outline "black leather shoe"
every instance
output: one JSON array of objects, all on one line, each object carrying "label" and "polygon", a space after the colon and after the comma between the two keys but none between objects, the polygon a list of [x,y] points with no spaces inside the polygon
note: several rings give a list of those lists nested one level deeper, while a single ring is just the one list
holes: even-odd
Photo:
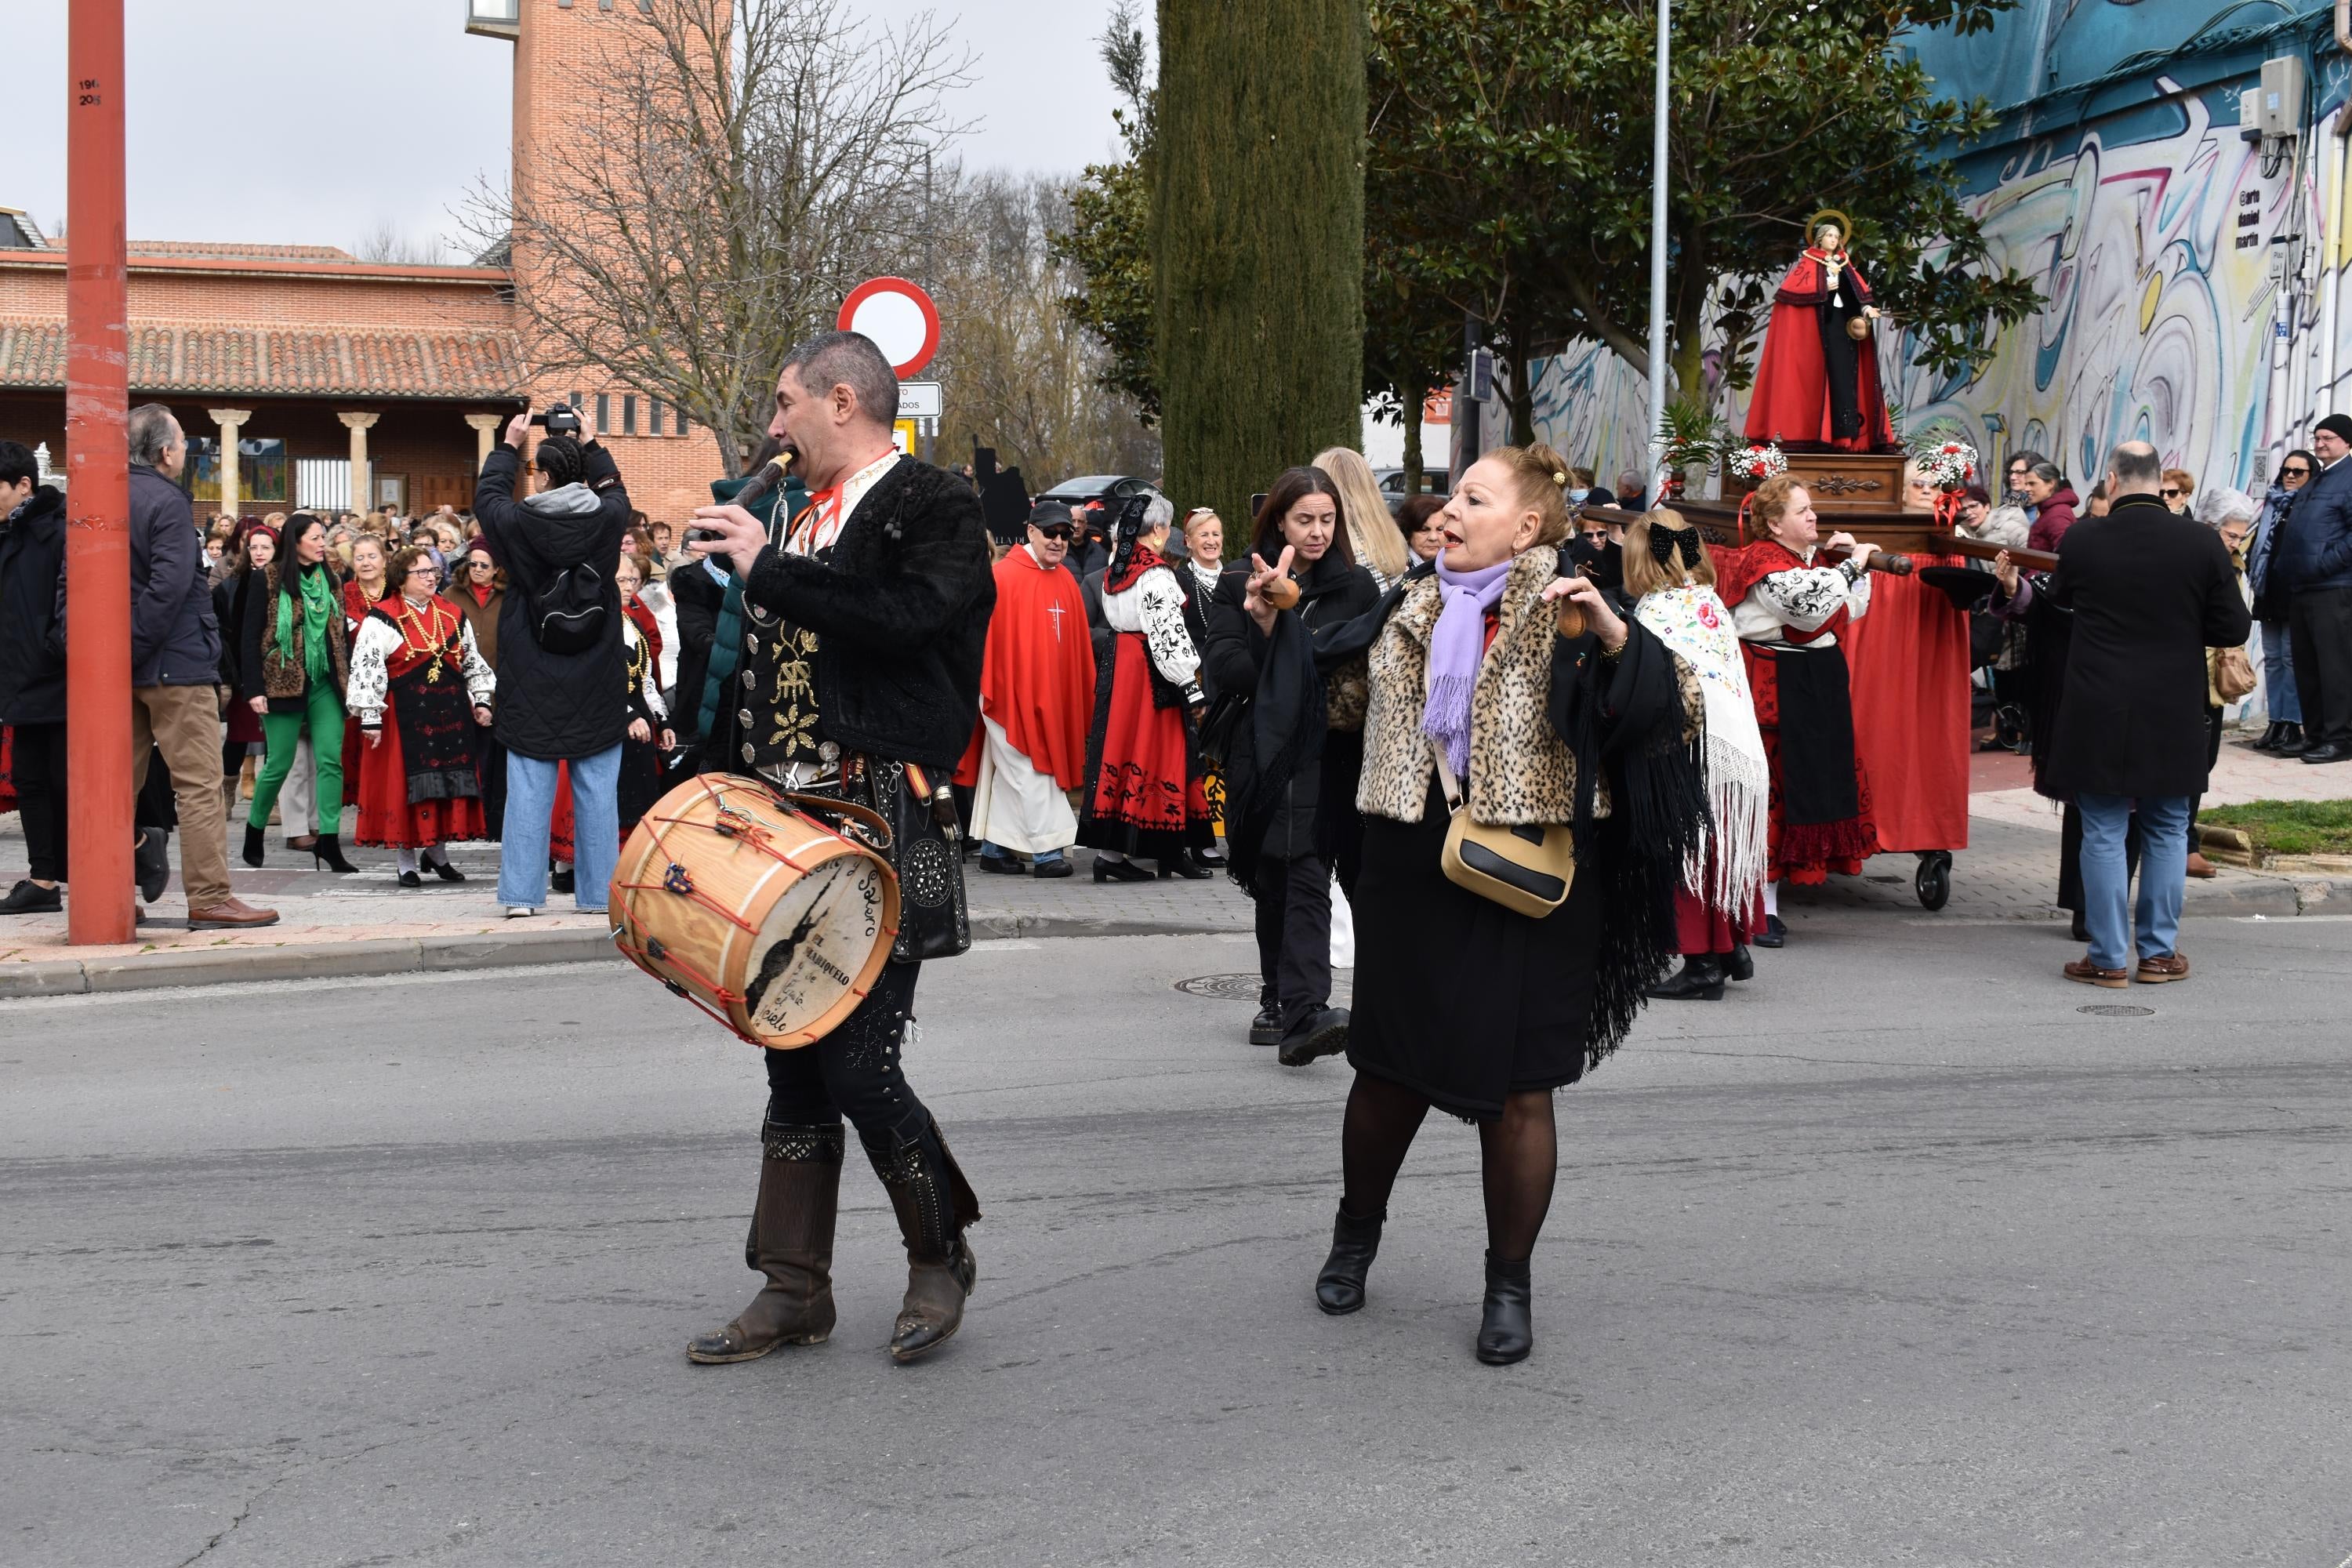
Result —
[{"label": "black leather shoe", "polygon": [[1481,1327],[1475,1350],[1478,1360],[1489,1365],[1511,1364],[1526,1359],[1532,1350],[1530,1266],[1528,1260],[1507,1261],[1497,1259],[1490,1250],[1486,1256],[1486,1289]]},{"label": "black leather shoe", "polygon": [[1093,880],[1097,884],[1113,881],[1127,882],[1149,882],[1155,879],[1154,874],[1127,860],[1108,860],[1098,857],[1093,864]]},{"label": "black leather shoe", "polygon": [[404,870],[396,872],[396,883],[404,889],[416,889],[422,886],[421,875],[415,870]]},{"label": "black leather shoe", "polygon": [[1286,1067],[1303,1067],[1324,1056],[1335,1054],[1346,1048],[1350,1017],[1348,1010],[1325,1006],[1307,1016],[1282,1035],[1278,1050],[1278,1061]]},{"label": "black leather shoe", "polygon": [[265,864],[265,833],[262,827],[248,824],[246,828],[241,858],[249,868],[262,868]]},{"label": "black leather shoe", "polygon": [[436,878],[443,882],[462,883],[467,880],[467,877],[446,860],[426,863]]},{"label": "black leather shoe", "polygon": [[572,868],[568,867],[552,870],[551,877],[551,891],[555,894],[572,894],[575,892],[575,872]]},{"label": "black leather shoe", "polygon": [[1787,928],[1777,914],[1769,914],[1764,931],[1754,933],[1751,937],[1752,946],[1774,950],[1781,948],[1784,944]]},{"label": "black leather shoe", "polygon": [[0,916],[60,911],[63,907],[62,890],[58,888],[43,888],[28,879],[17,880],[5,899],[0,899]]},{"label": "black leather shoe", "polygon": [[1252,1022],[1248,1033],[1249,1043],[1254,1046],[1267,1047],[1276,1046],[1282,1041],[1283,1030],[1278,1007],[1268,1005],[1261,1008]]},{"label": "black leather shoe", "polygon": [[1338,1211],[1334,1225],[1332,1246],[1316,1282],[1316,1298],[1320,1310],[1329,1315],[1342,1315],[1358,1310],[1364,1305],[1366,1279],[1369,1268],[1376,1255],[1385,1216],[1384,1213],[1363,1220],[1349,1215],[1342,1205]]},{"label": "black leather shoe", "polygon": [[2285,726],[2283,721],[2272,721],[2258,739],[2252,742],[2252,749],[2263,752],[2274,751],[2283,738]]},{"label": "black leather shoe", "polygon": [[2308,747],[2310,743],[2300,721],[2288,721],[2284,725],[2281,738],[2274,749],[2279,754],[2285,755],[2298,754]]},{"label": "black leather shoe", "polygon": [[1732,982],[1745,982],[1754,978],[1755,967],[1751,951],[1746,944],[1736,944],[1726,965],[1727,975]]},{"label": "black leather shoe", "polygon": [[1023,875],[1025,869],[1018,859],[1009,855],[999,856],[983,854],[979,858],[980,868],[983,873],[1001,875]]},{"label": "black leather shoe", "polygon": [[1032,868],[1032,875],[1038,879],[1061,879],[1075,876],[1075,868],[1066,854],[1046,860],[1037,860]]},{"label": "black leather shoe", "polygon": [[1214,874],[1207,868],[1194,863],[1188,852],[1177,856],[1160,858],[1158,862],[1159,874],[1161,879],[1177,878],[1187,879],[1207,879]]},{"label": "black leather shoe", "polygon": [[168,839],[164,829],[153,826],[140,827],[134,847],[134,878],[142,900],[152,905],[163,895],[169,880]]},{"label": "black leather shoe", "polygon": [[1718,962],[1710,954],[1686,955],[1682,970],[1667,979],[1647,988],[1644,994],[1652,998],[1668,1000],[1722,1000],[1725,994],[1726,973]]},{"label": "black leather shoe", "polygon": [[2070,928],[2072,941],[2086,944],[2091,939],[2084,914],[2076,911],[2073,916]]},{"label": "black leather shoe", "polygon": [[359,869],[342,856],[339,834],[320,834],[314,837],[311,850],[315,868],[323,868],[337,874],[353,874]]},{"label": "black leather shoe", "polygon": [[2301,762],[2316,764],[2335,763],[2352,760],[2352,747],[2334,742],[2326,742],[2303,751],[2299,753]]}]

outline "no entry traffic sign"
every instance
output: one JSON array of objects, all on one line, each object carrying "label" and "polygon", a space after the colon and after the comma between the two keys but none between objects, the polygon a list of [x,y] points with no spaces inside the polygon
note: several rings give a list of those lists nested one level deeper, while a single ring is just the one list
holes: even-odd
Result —
[{"label": "no entry traffic sign", "polygon": [[933,301],[923,289],[908,279],[885,276],[862,282],[845,299],[836,320],[839,330],[857,332],[874,341],[901,379],[915,374],[929,364],[938,350],[940,333],[940,320]]}]

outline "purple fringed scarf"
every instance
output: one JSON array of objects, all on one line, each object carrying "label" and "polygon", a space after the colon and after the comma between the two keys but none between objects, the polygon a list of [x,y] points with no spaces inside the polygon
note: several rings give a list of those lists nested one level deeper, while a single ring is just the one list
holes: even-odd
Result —
[{"label": "purple fringed scarf", "polygon": [[1458,574],[1446,567],[1441,555],[1435,572],[1441,585],[1442,611],[1431,635],[1427,665],[1428,689],[1422,731],[1443,746],[1456,778],[1468,787],[1472,693],[1485,650],[1484,613],[1500,600],[1512,563],[1509,559],[1482,570]]}]

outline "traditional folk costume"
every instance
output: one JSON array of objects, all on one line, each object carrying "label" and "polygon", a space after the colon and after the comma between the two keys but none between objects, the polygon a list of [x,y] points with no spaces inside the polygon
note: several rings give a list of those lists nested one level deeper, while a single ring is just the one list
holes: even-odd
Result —
[{"label": "traditional folk costume", "polygon": [[1839,634],[1868,611],[1871,578],[1856,563],[1816,566],[1812,550],[1801,555],[1767,538],[1719,557],[1718,595],[1731,607],[1771,775],[1768,882],[1822,883],[1830,873],[1856,874],[1878,847],[1868,782],[1855,746],[1849,670]]},{"label": "traditional folk costume", "polygon": [[753,1359],[782,1344],[822,1342],[835,1324],[830,1273],[846,1115],[891,1200],[908,1249],[909,1283],[890,1342],[893,1359],[908,1361],[937,1348],[957,1331],[977,1268],[964,1228],[981,1216],[972,1191],[901,1068],[921,959],[961,953],[970,942],[955,838],[948,779],[975,729],[993,582],[980,502],[968,484],[936,468],[892,451],[811,498],[775,542],[761,550],[741,586],[742,643],[734,653],[733,721],[714,727],[712,740],[739,748],[728,761],[781,788],[841,795],[874,808],[890,824],[903,905],[898,943],[865,1000],[833,1034],[804,1048],[763,1052],[769,1088],[761,1185],[745,1256],[768,1284],[732,1323],[689,1344],[688,1358],[706,1363]]},{"label": "traditional folk costume", "polygon": [[[486,542],[477,540],[466,556],[459,557],[460,573],[446,595],[455,604],[470,626],[478,654],[495,673],[498,666],[498,626],[507,590],[495,584],[478,587],[463,568],[474,553],[493,560]],[[477,729],[474,741],[486,824],[484,837],[494,842],[503,837],[506,763],[505,751],[497,739],[494,726]]]},{"label": "traditional folk costume", "polygon": [[371,608],[354,643],[346,702],[364,734],[383,738],[360,749],[358,844],[397,848],[403,885],[417,884],[416,851],[444,880],[464,880],[449,865],[442,847],[453,841],[480,838],[485,831],[474,742],[474,709],[492,705],[496,678],[475,647],[470,627],[453,604],[436,594],[419,605],[397,595]]},{"label": "traditional folk costume", "polygon": [[[645,722],[650,734],[647,741],[624,738],[616,788],[619,834],[624,843],[644,815],[665,792],[665,770],[660,739],[670,720],[659,686],[659,656],[657,637],[645,635],[636,617],[626,616],[623,628],[624,658],[627,678],[627,704],[632,721]],[[568,807],[569,791],[562,791],[558,798]]]},{"label": "traditional folk costume", "polygon": [[[1317,1298],[1328,1313],[1360,1308],[1395,1174],[1430,1106],[1478,1123],[1485,1157],[1489,1246],[1481,1360],[1515,1361],[1528,1352],[1528,1258],[1551,1194],[1555,1144],[1549,1092],[1580,1079],[1620,1045],[1674,948],[1668,900],[1704,841],[1707,807],[1695,760],[1706,710],[1700,679],[1639,621],[1613,656],[1591,634],[1563,638],[1542,593],[1559,570],[1559,552],[1540,544],[1492,568],[1411,578],[1388,597],[1394,608],[1370,637],[1362,770],[1355,803],[1363,815],[1362,865],[1354,901],[1359,961],[1348,1058],[1357,1071],[1342,1134],[1346,1185]],[[1441,747],[1475,823],[1571,830],[1575,867],[1565,901],[1539,919],[1510,910],[1449,879],[1443,864],[1451,816],[1437,762]]]},{"label": "traditional folk costume", "polygon": [[[1732,613],[1712,586],[1688,580],[1646,595],[1635,605],[1635,617],[1688,666],[1698,679],[1706,714],[1701,756],[1706,783],[1710,821],[1703,843],[1689,858],[1675,898],[1677,947],[1685,958],[1684,972],[1649,994],[1672,998],[1722,995],[1724,960],[1733,961],[1729,977],[1745,979],[1748,972],[1736,962],[1748,936],[1764,924],[1761,900],[1770,842],[1770,770]],[[1704,546],[1696,530],[1652,529],[1652,548],[1664,563],[1678,552],[1685,569],[1697,565]]]},{"label": "traditional folk costume", "polygon": [[1059,859],[1076,837],[1077,823],[1065,792],[1077,787],[1085,776],[1086,745],[1096,677],[1083,593],[1075,576],[1058,565],[1045,566],[1024,542],[1008,551],[993,568],[996,601],[990,623],[982,687],[981,720],[955,775],[955,784],[973,789],[971,833],[981,844],[982,859],[1011,869],[1013,855],[1032,855],[1042,868]]},{"label": "traditional folk costume", "polygon": [[1846,328],[1874,302],[1874,291],[1848,252],[1807,247],[1776,290],[1745,426],[1748,440],[1793,447],[1853,451],[1894,450],[1895,443],[1872,338],[1853,339]]},{"label": "traditional folk costume", "polygon": [[1119,520],[1114,554],[1102,580],[1102,614],[1113,635],[1113,667],[1090,752],[1090,789],[1076,841],[1098,850],[1159,860],[1164,872],[1181,862],[1186,851],[1213,849],[1215,841],[1191,723],[1207,699],[1199,679],[1204,634],[1184,584],[1155,551],[1140,543],[1143,501],[1131,500]]}]

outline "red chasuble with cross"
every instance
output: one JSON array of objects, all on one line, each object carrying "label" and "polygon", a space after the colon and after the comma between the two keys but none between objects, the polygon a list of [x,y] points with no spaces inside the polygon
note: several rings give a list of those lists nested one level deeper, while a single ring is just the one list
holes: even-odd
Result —
[{"label": "red chasuble with cross", "polygon": [[[1094,659],[1082,593],[1076,575],[1060,566],[1042,567],[1027,547],[1011,549],[994,568],[996,601],[988,629],[982,687],[982,712],[1006,731],[1006,738],[1039,773],[1049,775],[1063,789],[1076,788],[1084,776],[1087,730],[1095,696]],[[978,725],[954,780],[969,786],[978,779],[984,728]]]}]

